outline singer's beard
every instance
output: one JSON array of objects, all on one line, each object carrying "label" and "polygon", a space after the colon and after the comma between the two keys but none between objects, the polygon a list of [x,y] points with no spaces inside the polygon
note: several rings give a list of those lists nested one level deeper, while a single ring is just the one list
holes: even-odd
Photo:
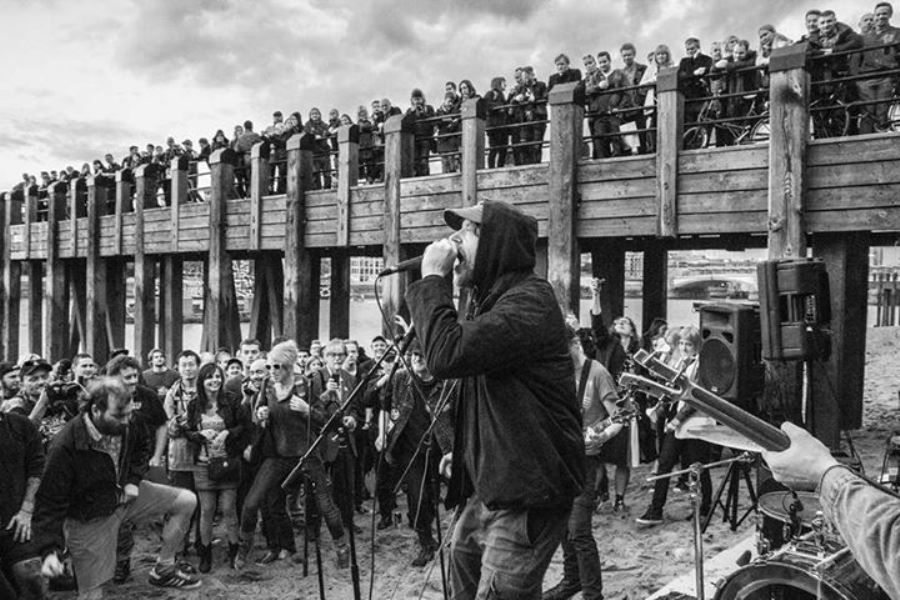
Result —
[{"label": "singer's beard", "polygon": [[454,266],[453,272],[454,274],[454,282],[457,287],[464,288],[471,287],[472,285],[473,273],[474,265],[463,258],[461,254],[460,254]]}]

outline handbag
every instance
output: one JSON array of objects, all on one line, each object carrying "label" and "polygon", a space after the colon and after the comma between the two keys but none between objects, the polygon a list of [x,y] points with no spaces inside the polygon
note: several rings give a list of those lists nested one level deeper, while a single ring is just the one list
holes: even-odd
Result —
[{"label": "handbag", "polygon": [[238,458],[225,456],[217,456],[215,457],[210,457],[208,463],[208,476],[211,481],[222,482],[236,481],[239,479],[240,461]]}]

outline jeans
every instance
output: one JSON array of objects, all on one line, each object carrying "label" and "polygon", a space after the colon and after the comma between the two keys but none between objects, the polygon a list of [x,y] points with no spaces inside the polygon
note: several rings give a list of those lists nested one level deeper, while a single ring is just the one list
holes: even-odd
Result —
[{"label": "jeans", "polygon": [[[680,459],[682,463],[688,465],[698,462],[702,464],[709,462],[710,446],[708,442],[695,439],[678,439],[673,431],[668,431],[665,436],[659,458],[657,474],[662,475],[671,472]],[[666,502],[669,486],[669,478],[656,480],[650,509],[661,512]],[[711,500],[711,478],[708,470],[704,470],[700,477],[701,499],[701,515],[709,511]]]},{"label": "jeans", "polygon": [[509,135],[505,128],[494,131],[489,131],[487,135],[489,147],[488,164],[488,168],[500,168],[505,166]]},{"label": "jeans", "polygon": [[222,514],[227,533],[228,541],[233,544],[238,542],[238,522],[236,510],[236,488],[217,490],[201,490],[197,492],[200,508],[200,542],[205,545],[209,545],[212,541],[213,521],[217,506]]},{"label": "jeans", "polygon": [[[257,514],[265,503],[268,523],[267,527],[269,538],[270,549],[284,549],[295,552],[295,547],[292,524],[285,508],[285,496],[280,484],[297,463],[297,458],[267,457],[262,462],[250,490],[245,499],[240,521],[242,539],[253,537],[257,522]],[[331,496],[331,491],[321,463],[318,459],[312,458],[306,464],[307,471],[315,487],[313,495],[316,503],[324,516],[332,536],[336,540],[344,536],[340,516]],[[307,502],[314,500],[307,495]]]},{"label": "jeans", "polygon": [[480,600],[493,599],[539,600],[545,572],[554,553],[565,533],[570,509],[545,509],[489,510],[477,496],[472,496],[458,510],[458,519],[452,535],[450,565],[452,600],[476,599]]},{"label": "jeans", "polygon": [[592,531],[592,517],[596,504],[596,496],[594,492],[595,481],[600,463],[599,457],[589,456],[586,460],[586,476],[583,493],[574,500],[572,511],[569,517],[566,534],[562,541],[564,565],[564,581],[581,584],[582,596],[585,600],[602,600],[602,576],[598,550]]},{"label": "jeans", "polygon": [[890,104],[889,100],[892,95],[892,82],[890,77],[883,77],[878,79],[862,80],[857,82],[858,93],[861,101],[866,102],[881,100],[886,100],[875,104],[865,104],[860,107],[863,117],[860,122],[859,133],[873,133],[876,127],[884,127],[887,123],[888,112]]},{"label": "jeans", "polygon": [[[436,474],[439,464],[439,456],[436,450],[431,449],[429,464],[426,469],[426,451],[422,449],[411,465],[404,481],[407,496],[408,520],[421,539],[432,539],[432,524],[435,520],[436,499],[432,482],[428,481],[429,471]],[[379,511],[382,517],[389,518],[396,505],[393,490],[412,457],[415,445],[413,447],[397,453],[392,464],[383,463],[381,469],[382,479],[378,488]]]},{"label": "jeans", "polygon": [[607,158],[611,156],[618,156],[622,153],[621,146],[621,140],[619,136],[609,135],[618,133],[620,129],[618,117],[600,117],[591,120],[590,125],[592,136],[593,147],[592,158],[596,159],[601,158]]}]

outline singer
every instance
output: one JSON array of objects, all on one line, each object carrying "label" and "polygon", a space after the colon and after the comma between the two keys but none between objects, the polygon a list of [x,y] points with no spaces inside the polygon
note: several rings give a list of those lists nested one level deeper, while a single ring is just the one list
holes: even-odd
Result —
[{"label": "singer", "polygon": [[[442,464],[451,463],[447,505],[457,509],[455,528],[451,535],[451,582],[453,599],[500,597],[539,599],[544,572],[562,538],[574,499],[581,492],[585,475],[580,409],[576,400],[573,369],[563,317],[550,284],[533,273],[538,229],[536,220],[504,202],[487,202],[472,207],[445,211],[444,220],[456,233],[427,247],[422,260],[422,279],[409,286],[406,297],[431,372],[440,379],[460,378],[460,393],[455,412],[453,455],[445,455]],[[459,321],[447,275],[453,270],[456,284],[472,293],[465,320]]]}]

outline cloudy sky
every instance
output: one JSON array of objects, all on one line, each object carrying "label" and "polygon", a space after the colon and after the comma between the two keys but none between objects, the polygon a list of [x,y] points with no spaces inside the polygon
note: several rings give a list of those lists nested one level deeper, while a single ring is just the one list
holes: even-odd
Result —
[{"label": "cloudy sky", "polygon": [[[0,0],[5,29],[0,68],[4,74],[0,105],[0,191],[17,183],[22,172],[35,173],[90,161],[111,150],[118,160],[131,144],[163,143],[167,136],[198,138],[223,127],[230,138],[233,126],[247,118],[264,127],[274,110],[307,112],[313,106],[355,114],[357,105],[385,95],[405,109],[411,87],[420,86],[435,104],[445,80],[471,79],[480,93],[494,75],[510,76],[515,65],[532,64],[543,81],[553,71],[552,59],[560,52],[567,52],[579,66],[582,54],[614,49],[631,40],[643,57],[658,43],[667,43],[680,59],[684,37],[695,34],[704,42],[735,34],[755,42],[757,25],[771,23],[792,38],[802,34],[805,2],[762,0],[735,2],[699,0],[120,0]],[[830,4],[841,20],[853,24],[872,3],[833,0]]]}]

